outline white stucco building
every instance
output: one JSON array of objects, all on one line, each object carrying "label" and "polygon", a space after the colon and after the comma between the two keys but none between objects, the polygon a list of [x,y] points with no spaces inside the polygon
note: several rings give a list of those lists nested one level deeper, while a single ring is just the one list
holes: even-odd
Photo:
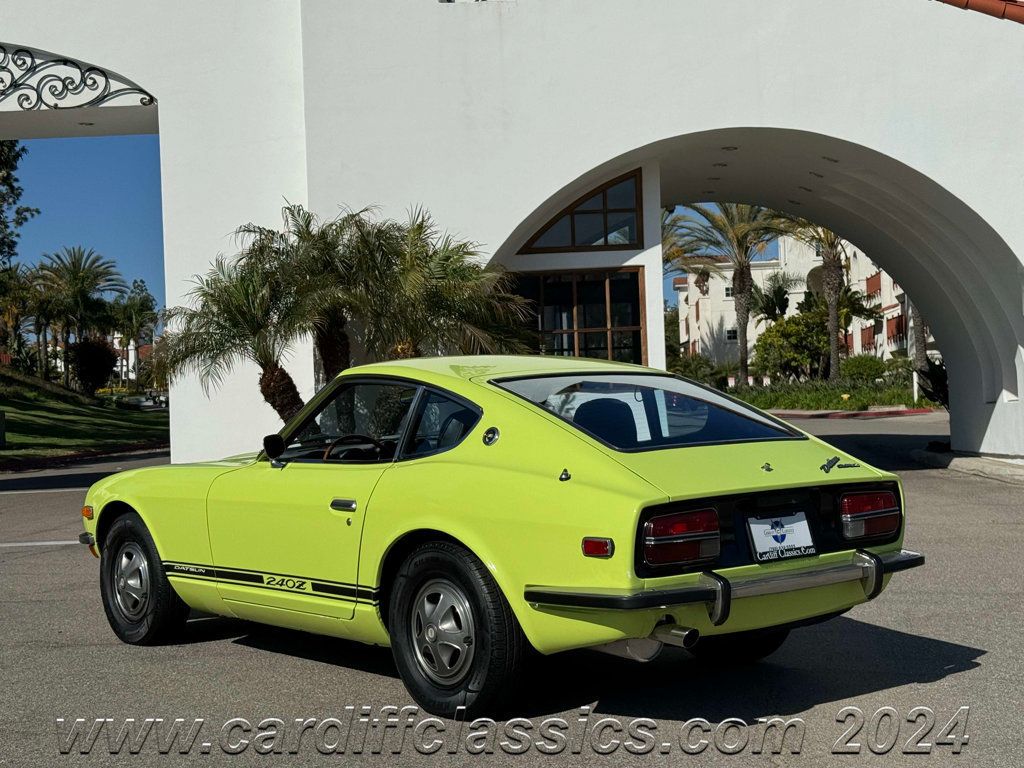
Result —
[{"label": "white stucco building", "polygon": [[[571,350],[663,364],[663,297],[659,223],[661,209],[694,200],[755,202],[802,215],[856,242],[916,298],[951,369],[953,447],[995,454],[1024,455],[1024,219],[1019,212],[1024,117],[1019,78],[1024,68],[1024,28],[1015,23],[925,0],[866,0],[838,4],[810,0],[646,0],[436,2],[432,0],[182,0],[168,4],[106,0],[83,7],[71,0],[36,0],[0,8],[0,138],[159,132],[167,302],[181,304],[191,275],[204,271],[215,254],[233,248],[226,234],[245,221],[275,224],[284,199],[330,215],[340,205],[378,204],[385,215],[401,216],[410,204],[425,204],[445,227],[483,244],[489,257],[530,277],[523,289],[543,292],[542,341],[551,351]],[[242,367],[208,397],[194,380],[178,382],[171,393],[173,459],[194,459],[256,448],[262,434],[279,428],[273,412],[259,397],[256,371]],[[48,90],[38,81],[64,57],[93,65],[91,87]],[[286,363],[307,397],[314,385],[311,353],[304,346]],[[1018,4],[989,1],[984,8],[1013,19]],[[616,182],[633,179],[633,199]]]},{"label": "white stucco building", "polygon": [[[845,243],[845,272],[847,285],[863,294],[866,304],[876,307],[882,315],[878,320],[854,319],[845,334],[848,354],[871,354],[887,360],[894,355],[912,355],[912,323],[908,297],[902,287],[864,253],[850,243]],[[738,333],[732,286],[733,271],[725,265],[707,281],[702,282],[689,275],[672,279],[679,309],[679,334],[681,350],[693,354],[704,354],[717,364],[736,361],[738,357]],[[752,264],[751,272],[755,283],[763,289],[772,273],[783,273],[802,281],[789,290],[786,317],[795,315],[806,291],[819,292],[821,259],[812,246],[791,237],[781,237],[769,258],[758,258]],[[762,319],[751,317],[747,328],[748,352],[753,353],[755,342],[767,325]]]}]

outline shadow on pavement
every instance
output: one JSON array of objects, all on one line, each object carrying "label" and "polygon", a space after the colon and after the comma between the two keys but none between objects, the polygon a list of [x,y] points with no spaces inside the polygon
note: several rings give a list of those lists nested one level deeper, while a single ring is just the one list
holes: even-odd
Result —
[{"label": "shadow on pavement", "polygon": [[924,448],[940,436],[933,434],[904,434],[882,433],[876,434],[851,433],[847,434],[823,434],[819,437],[843,451],[880,469],[891,471],[907,471],[929,469],[934,469],[916,461],[910,456],[912,450]]},{"label": "shadow on pavement", "polygon": [[539,659],[516,711],[528,717],[574,709],[597,700],[595,710],[601,714],[682,720],[700,716],[714,723],[733,716],[751,723],[764,716],[797,714],[818,705],[915,683],[931,682],[977,667],[984,650],[892,630],[842,616],[822,624],[795,630],[780,650],[762,662],[748,666],[715,666],[703,663],[681,651],[666,651],[652,663],[644,664],[584,651]]},{"label": "shadow on pavement", "polygon": [[[72,489],[85,488],[119,470],[114,469],[73,471],[70,467],[59,471],[50,470],[28,471],[0,479],[0,492],[11,491]],[[134,465],[147,460],[168,458],[169,454],[165,448],[149,452],[137,452],[123,458],[126,463],[130,462]],[[92,457],[88,459],[80,459],[80,463],[112,462],[117,460],[107,457]]]},{"label": "shadow on pavement", "polygon": [[398,674],[393,661],[390,649],[357,643],[336,638],[249,623],[249,631],[232,642],[237,644],[256,649],[290,656],[374,674],[397,678]]},{"label": "shadow on pavement", "polygon": [[[909,684],[933,682],[978,666],[983,649],[905,633],[842,616],[825,623],[795,630],[781,649],[768,659],[749,666],[718,666],[699,661],[682,651],[666,650],[654,662],[642,664],[591,651],[568,652],[547,657],[534,656],[524,673],[520,693],[504,701],[491,717],[545,717],[598,702],[593,711],[606,715],[684,720],[700,716],[714,723],[733,716],[754,723],[758,717],[795,714],[828,702],[836,702]],[[228,619],[211,618],[191,624],[184,642],[202,642],[233,638],[233,642],[250,648],[389,677],[398,677],[389,649]]]}]

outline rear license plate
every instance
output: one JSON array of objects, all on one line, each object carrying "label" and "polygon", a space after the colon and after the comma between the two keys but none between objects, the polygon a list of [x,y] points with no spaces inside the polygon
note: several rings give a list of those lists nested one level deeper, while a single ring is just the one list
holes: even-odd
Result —
[{"label": "rear license plate", "polygon": [[752,518],[748,520],[749,529],[755,557],[758,562],[767,562],[816,554],[805,512],[798,512],[791,515],[758,519]]}]

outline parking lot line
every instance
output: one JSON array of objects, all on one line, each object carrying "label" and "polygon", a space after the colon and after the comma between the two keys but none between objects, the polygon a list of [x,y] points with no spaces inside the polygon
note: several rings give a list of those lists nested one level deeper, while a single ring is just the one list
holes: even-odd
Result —
[{"label": "parking lot line", "polygon": [[0,490],[0,496],[4,495],[27,494],[54,493],[79,492],[87,491],[89,487],[72,487],[68,488],[57,488],[35,489],[5,490]]},{"label": "parking lot line", "polygon": [[0,543],[0,548],[30,547],[33,546],[52,546],[75,545],[80,545],[80,542],[76,540],[67,540],[65,541],[35,541],[27,542],[5,543]]}]

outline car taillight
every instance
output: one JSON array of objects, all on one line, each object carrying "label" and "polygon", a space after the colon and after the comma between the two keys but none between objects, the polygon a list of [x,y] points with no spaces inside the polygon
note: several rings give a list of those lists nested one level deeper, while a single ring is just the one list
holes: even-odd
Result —
[{"label": "car taillight", "polygon": [[646,522],[644,528],[644,560],[651,565],[680,564],[693,564],[713,560],[720,554],[720,532],[717,511],[710,508],[686,512],[666,514],[653,517]]},{"label": "car taillight", "polygon": [[848,539],[868,538],[889,535],[898,531],[901,520],[901,513],[894,493],[887,491],[868,491],[843,494],[840,504],[843,538]]}]

